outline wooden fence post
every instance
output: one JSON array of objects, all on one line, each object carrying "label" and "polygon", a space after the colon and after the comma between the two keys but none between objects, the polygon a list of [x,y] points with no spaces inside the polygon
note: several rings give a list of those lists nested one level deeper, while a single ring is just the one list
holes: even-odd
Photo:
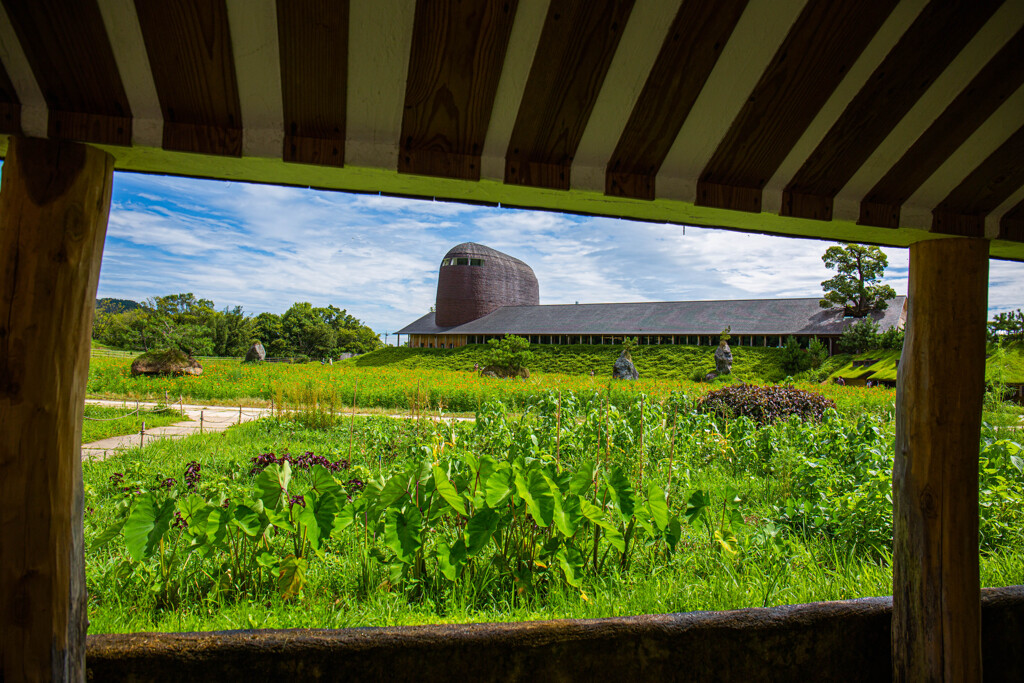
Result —
[{"label": "wooden fence post", "polygon": [[83,494],[80,441],[89,358],[90,332],[111,193],[113,158],[103,151],[72,142],[12,137],[3,169],[0,197],[0,520],[0,680],[84,680],[86,605],[83,536]]},{"label": "wooden fence post", "polygon": [[978,546],[978,462],[985,365],[985,324],[987,316],[988,242],[983,239],[939,239],[915,243],[910,249],[909,308],[906,336],[899,367],[897,389],[896,451],[893,476],[894,520],[892,653],[894,681],[981,680],[979,551]]}]

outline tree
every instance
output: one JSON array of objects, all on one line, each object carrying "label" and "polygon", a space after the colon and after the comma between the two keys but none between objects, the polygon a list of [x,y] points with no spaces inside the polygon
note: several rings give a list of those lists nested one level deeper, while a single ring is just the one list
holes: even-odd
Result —
[{"label": "tree", "polygon": [[854,244],[829,247],[822,257],[826,267],[838,270],[837,275],[821,283],[825,296],[820,302],[822,309],[842,305],[846,315],[861,318],[873,311],[884,311],[887,307],[887,301],[895,297],[895,292],[890,286],[879,283],[888,264],[886,256],[879,247]]},{"label": "tree", "polygon": [[846,329],[838,340],[838,347],[841,352],[851,354],[856,354],[879,347],[878,336],[879,325],[869,318],[863,318]]},{"label": "tree", "polygon": [[1017,310],[996,314],[992,320],[987,323],[988,340],[994,343],[1024,340],[1024,310],[1018,308]]},{"label": "tree", "polygon": [[511,374],[517,372],[533,360],[533,355],[529,348],[529,340],[515,335],[506,335],[502,340],[494,339],[488,340],[488,364],[504,369]]},{"label": "tree", "polygon": [[782,353],[781,365],[784,371],[790,375],[795,375],[811,368],[811,357],[807,351],[801,348],[797,339],[793,336],[788,336],[784,347]]}]

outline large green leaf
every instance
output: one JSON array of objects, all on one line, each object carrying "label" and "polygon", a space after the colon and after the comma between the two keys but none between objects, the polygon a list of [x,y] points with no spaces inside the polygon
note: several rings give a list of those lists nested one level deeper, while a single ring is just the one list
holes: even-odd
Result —
[{"label": "large green leaf", "polygon": [[[486,476],[483,480],[484,501],[490,508],[497,508],[504,504],[512,494],[511,471],[509,464],[504,462],[495,464],[491,462],[490,466],[486,467]],[[481,472],[484,473],[486,460],[481,461]]]},{"label": "large green leaf", "polygon": [[449,480],[446,474],[438,465],[434,465],[432,469],[434,478],[434,484],[437,491],[453,510],[466,517],[467,513],[464,500],[455,487]]},{"label": "large green leaf", "polygon": [[291,470],[290,465],[286,460],[282,465],[276,464],[269,465],[261,472],[256,481],[256,486],[259,493],[259,497],[267,510],[274,510],[282,508],[287,498],[288,488],[291,478]]},{"label": "large green leaf", "polygon": [[396,555],[400,561],[406,564],[412,563],[416,553],[422,545],[421,526],[422,517],[417,509],[411,506],[403,512],[395,508],[389,508],[386,513],[385,524],[385,543]]},{"label": "large green leaf", "polygon": [[684,515],[687,522],[692,525],[696,523],[704,514],[710,503],[710,497],[707,491],[701,490],[696,490],[691,495],[687,501],[686,509]]},{"label": "large green leaf", "polygon": [[499,516],[493,509],[483,508],[476,512],[467,524],[464,532],[465,544],[468,555],[472,557],[476,555],[485,548],[498,526]]},{"label": "large green leaf", "polygon": [[674,551],[681,537],[681,526],[679,521],[676,517],[672,517],[664,531],[664,538],[669,547]]},{"label": "large green leaf", "polygon": [[579,495],[583,495],[592,486],[593,482],[595,466],[594,462],[583,462],[572,475],[569,484],[569,492]]},{"label": "large green leaf", "polygon": [[549,483],[540,470],[531,468],[525,476],[521,471],[516,471],[514,479],[517,493],[523,500],[529,512],[538,526],[545,527],[549,526],[553,520],[554,503]]},{"label": "large green leaf", "polygon": [[308,561],[290,554],[279,563],[277,584],[279,592],[283,600],[288,600],[297,597],[305,583],[306,572],[308,568]]},{"label": "large green leaf", "polygon": [[310,488],[315,491],[320,495],[329,494],[327,493],[339,494],[341,490],[340,485],[336,482],[328,469],[321,465],[315,465],[310,470],[309,475]]},{"label": "large green leaf", "polygon": [[232,522],[248,536],[253,537],[259,535],[262,530],[262,526],[258,514],[251,508],[245,505],[239,505],[234,508]]},{"label": "large green leaf", "polygon": [[583,569],[585,560],[581,552],[575,547],[570,544],[566,544],[557,552],[556,557],[567,582],[571,585],[578,588],[582,585],[583,575]]},{"label": "large green leaf", "polygon": [[648,494],[647,503],[649,511],[654,522],[658,529],[664,531],[668,525],[669,517],[669,513],[664,490],[660,487],[652,483],[648,488]]},{"label": "large green leaf", "polygon": [[620,552],[624,552],[625,548],[624,538],[616,525],[609,520],[601,507],[594,504],[584,498],[579,498],[582,514],[590,521],[603,529],[607,541]]},{"label": "large green leaf", "polygon": [[440,572],[450,581],[456,581],[463,569],[467,560],[467,549],[463,539],[460,537],[450,548],[445,541],[439,541],[437,547],[437,555]]},{"label": "large green leaf", "polygon": [[377,515],[390,507],[401,499],[407,496],[408,492],[409,476],[406,474],[396,474],[389,479],[377,497],[376,504]]},{"label": "large green leaf", "polygon": [[175,501],[171,498],[158,503],[153,493],[147,493],[138,498],[135,506],[124,525],[125,544],[130,555],[137,561],[147,559],[152,556],[158,546],[161,539],[168,529],[175,509]]},{"label": "large green leaf", "polygon": [[567,494],[563,497],[556,484],[551,482],[553,501],[553,520],[557,529],[567,537],[572,537],[576,532],[582,517],[581,505],[579,496],[571,493]]},{"label": "large green leaf", "polygon": [[312,498],[306,505],[312,508],[314,518],[318,527],[320,538],[325,538],[331,535],[337,527],[337,519],[346,501],[339,487],[336,492],[329,491],[314,497],[307,495],[307,499]]},{"label": "large green leaf", "polygon": [[331,536],[338,538],[344,530],[355,523],[357,514],[357,505],[353,502],[346,502],[335,517],[333,526],[330,532]]},{"label": "large green leaf", "polygon": [[607,489],[614,507],[618,511],[623,522],[627,522],[633,515],[634,509],[634,492],[628,478],[620,467],[615,467],[606,478],[607,482]]},{"label": "large green leaf", "polygon": [[312,502],[307,502],[306,506],[297,505],[292,508],[293,517],[300,537],[304,539],[314,551],[319,554],[320,546],[321,530],[313,508]]},{"label": "large green leaf", "polygon": [[225,542],[227,534],[228,528],[232,521],[232,510],[216,506],[211,506],[207,519],[205,530],[205,536],[207,541],[214,547],[222,546]]}]

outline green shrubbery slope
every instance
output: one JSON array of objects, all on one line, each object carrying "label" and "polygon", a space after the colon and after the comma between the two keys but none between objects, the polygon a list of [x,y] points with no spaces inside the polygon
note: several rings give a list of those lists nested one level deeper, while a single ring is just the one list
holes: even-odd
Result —
[{"label": "green shrubbery slope", "polygon": [[[375,367],[384,366],[457,370],[470,371],[476,363],[483,368],[487,363],[487,347],[483,345],[469,345],[455,349],[425,349],[402,347],[390,347],[369,353],[346,362],[362,367]],[[534,357],[529,367],[531,372],[559,373],[569,375],[589,375],[592,370],[599,377],[610,376],[614,362],[621,351],[620,345],[531,345],[530,349]],[[714,370],[713,347],[663,345],[659,346],[639,346],[633,355],[633,360],[642,377],[656,379],[697,379]],[[768,382],[783,379],[786,375],[782,368],[782,352],[779,348],[731,347],[734,359],[733,376],[737,379],[752,382]]]}]

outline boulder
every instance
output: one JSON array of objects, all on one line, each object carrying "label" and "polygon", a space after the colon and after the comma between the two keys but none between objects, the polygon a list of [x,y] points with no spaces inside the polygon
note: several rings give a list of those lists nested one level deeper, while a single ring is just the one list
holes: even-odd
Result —
[{"label": "boulder", "polygon": [[703,379],[704,382],[711,382],[715,380],[719,376],[719,372],[710,372],[705,375]]},{"label": "boulder", "polygon": [[256,340],[252,344],[245,355],[244,362],[261,362],[266,360],[266,353],[264,348],[260,341]]},{"label": "boulder", "polygon": [[480,372],[481,377],[501,378],[504,379],[515,377],[519,377],[523,379],[527,379],[531,376],[528,369],[524,367],[517,370],[511,370],[499,366],[489,365],[483,368]]},{"label": "boulder", "polygon": [[733,361],[731,350],[726,341],[722,339],[714,353],[717,375],[730,374]]},{"label": "boulder", "polygon": [[131,366],[131,376],[145,375],[149,376],[166,375],[200,375],[203,369],[199,362],[177,349],[166,349],[166,350],[146,352],[134,360]]},{"label": "boulder", "polygon": [[628,353],[624,350],[615,362],[612,375],[613,379],[632,380],[639,379],[639,374]]}]

